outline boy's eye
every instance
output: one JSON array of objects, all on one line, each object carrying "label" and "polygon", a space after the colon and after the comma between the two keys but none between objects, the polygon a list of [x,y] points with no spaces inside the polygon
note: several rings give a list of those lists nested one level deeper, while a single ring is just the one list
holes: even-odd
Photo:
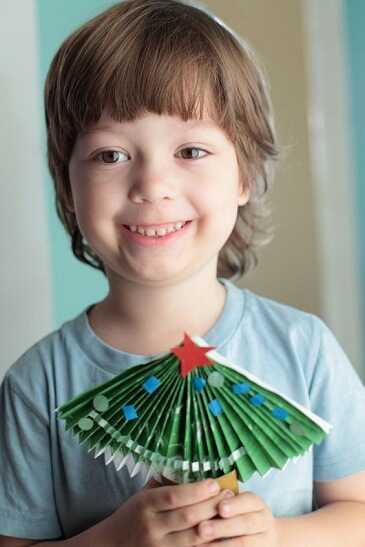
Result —
[{"label": "boy's eye", "polygon": [[99,153],[95,156],[95,160],[99,162],[98,158],[103,158],[100,160],[104,163],[110,164],[117,163],[118,155],[123,153],[120,151],[112,150],[108,150]]},{"label": "boy's eye", "polygon": [[[183,149],[180,151],[188,150],[192,151],[193,150],[205,152],[207,156],[208,152],[207,151],[198,147],[187,147]],[[201,158],[196,156],[193,158],[186,158],[189,159],[199,159]]]},{"label": "boy's eye", "polygon": [[[107,150],[99,153],[94,157],[96,161],[101,161],[107,164],[113,164],[118,162],[118,155],[124,152],[113,150]],[[207,154],[210,154],[205,150],[198,147],[186,147],[179,152],[187,150],[193,151],[192,150],[204,152]],[[186,158],[184,159],[202,159],[197,154],[193,154],[194,157]],[[97,159],[101,157],[101,160]]]}]

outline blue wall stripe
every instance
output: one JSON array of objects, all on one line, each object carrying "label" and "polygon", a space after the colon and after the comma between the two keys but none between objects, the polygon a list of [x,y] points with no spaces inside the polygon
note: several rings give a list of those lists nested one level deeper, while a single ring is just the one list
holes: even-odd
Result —
[{"label": "blue wall stripe", "polygon": [[364,102],[365,92],[365,64],[364,60],[365,52],[365,2],[361,0],[344,0],[344,23],[347,59],[347,73],[349,85],[350,99],[353,152],[354,168],[356,188],[354,193],[355,197],[356,224],[357,224],[361,273],[362,291],[361,295],[363,324],[365,325],[365,157],[364,153],[365,147],[365,106]]},{"label": "blue wall stripe", "polygon": [[[46,160],[46,137],[43,111],[42,113],[42,142],[44,154],[44,188],[47,206],[47,219],[49,232],[50,250],[50,274],[52,289],[53,316],[54,328],[58,328],[63,322],[75,316],[89,304],[102,299],[107,292],[108,287],[107,282],[102,273],[78,261],[72,253],[69,237],[66,233],[57,216],[54,201],[53,182],[47,169]],[[47,0],[37,0],[36,7],[36,18],[38,41],[38,49],[40,84],[40,96],[43,97],[44,83],[49,66],[54,55],[63,41],[70,33],[84,22],[115,3],[108,0],[78,0],[74,2],[51,2]]]}]

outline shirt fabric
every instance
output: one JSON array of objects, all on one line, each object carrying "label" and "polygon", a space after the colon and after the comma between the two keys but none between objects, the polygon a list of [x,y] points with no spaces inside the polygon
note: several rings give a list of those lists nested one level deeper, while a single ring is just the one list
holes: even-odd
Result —
[{"label": "shirt fabric", "polygon": [[[131,479],[125,466],[117,472],[112,462],[106,465],[103,454],[97,458],[65,428],[65,421],[58,419],[54,410],[73,397],[109,380],[127,368],[150,361],[161,354],[141,355],[124,352],[111,347],[96,336],[89,323],[87,313],[94,305],[90,305],[78,315],[38,341],[21,355],[5,374],[0,391],[0,534],[31,539],[64,539],[76,535],[110,515],[125,501],[144,486],[145,478],[141,472]],[[203,338],[207,343],[232,362],[253,374],[279,392],[309,409],[334,426],[323,442],[314,446],[302,456],[288,462],[284,470],[272,469],[264,478],[256,473],[243,486],[261,497],[269,506],[275,516],[293,516],[312,512],[313,482],[334,480],[365,470],[365,388],[331,331],[319,317],[256,294],[248,289],[240,288],[224,278],[217,278],[226,287],[226,299],[222,312],[214,325]]]}]

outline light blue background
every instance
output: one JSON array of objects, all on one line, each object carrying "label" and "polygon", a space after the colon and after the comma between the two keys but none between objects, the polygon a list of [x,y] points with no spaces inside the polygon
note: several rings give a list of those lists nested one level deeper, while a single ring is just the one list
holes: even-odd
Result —
[{"label": "light blue background", "polygon": [[[71,317],[75,316],[87,305],[103,298],[107,291],[107,282],[102,273],[78,261],[72,253],[69,237],[58,218],[55,210],[53,182],[47,169],[45,159],[44,176],[44,182],[47,201],[47,215],[49,239],[50,262],[53,302],[53,321],[55,328]],[[41,96],[43,97],[44,84],[51,60],[64,39],[81,24],[115,3],[110,0],[85,0],[54,2],[47,0],[37,0],[37,7],[36,16],[39,53]],[[45,113],[41,112],[44,155],[46,159],[46,137],[44,117]]]}]

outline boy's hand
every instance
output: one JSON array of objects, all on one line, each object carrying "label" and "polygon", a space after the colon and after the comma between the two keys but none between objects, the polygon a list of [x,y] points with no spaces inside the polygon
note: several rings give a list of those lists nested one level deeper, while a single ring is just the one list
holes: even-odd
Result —
[{"label": "boy's hand", "polygon": [[[151,488],[145,488],[130,498],[111,515],[107,519],[106,537],[105,545],[113,547],[192,547],[206,542],[206,538],[199,535],[197,526],[200,522],[212,519],[218,514],[218,503],[225,497],[226,491],[219,492],[219,485],[214,481],[210,479],[198,482]],[[215,491],[209,490],[212,485],[218,486]]]},{"label": "boy's hand", "polygon": [[[205,538],[205,543],[196,543],[196,545],[214,547],[279,547],[279,542],[277,525],[277,521],[269,508],[260,497],[251,492],[243,492],[235,496],[220,502],[218,506],[218,514],[221,518],[214,518],[209,521],[199,524],[198,528],[199,534],[201,539]],[[208,535],[209,530],[212,532]]]}]

